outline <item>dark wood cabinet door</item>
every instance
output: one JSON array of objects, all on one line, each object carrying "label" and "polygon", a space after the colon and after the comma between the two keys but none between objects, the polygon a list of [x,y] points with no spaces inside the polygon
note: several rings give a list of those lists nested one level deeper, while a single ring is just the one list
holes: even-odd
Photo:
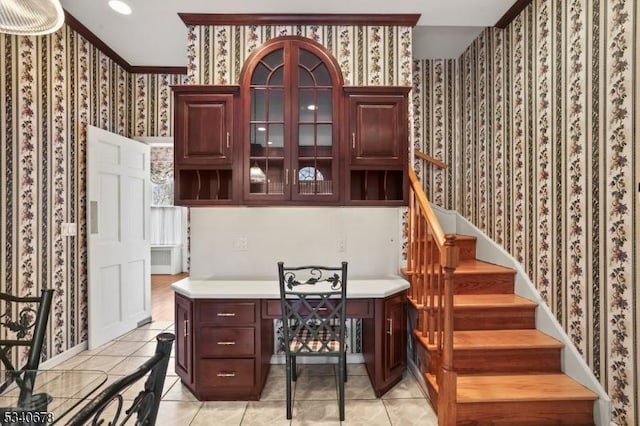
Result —
[{"label": "dark wood cabinet door", "polygon": [[236,142],[236,135],[239,86],[182,85],[173,87],[175,111],[174,120],[174,153],[175,205],[201,205],[233,204],[235,200],[240,173],[237,169],[241,164],[238,153],[239,149]]},{"label": "dark wood cabinet door", "polygon": [[193,371],[192,367],[193,363],[193,315],[192,302],[188,299],[176,293],[175,298],[175,330],[176,338],[175,342],[176,346],[175,351],[175,370],[184,382],[190,385],[193,383]]},{"label": "dark wood cabinet door", "polygon": [[211,94],[204,93],[200,94],[177,94],[175,133],[176,164],[205,165],[231,165],[233,160],[234,130],[234,95],[217,93]]},{"label": "dark wood cabinet door", "polygon": [[406,366],[406,305],[404,292],[385,300],[385,317],[384,370],[385,381],[402,374]]},{"label": "dark wood cabinet door", "polygon": [[379,166],[396,166],[401,167],[407,162],[408,134],[408,118],[406,88],[394,88],[361,87],[357,88],[344,88],[348,96],[348,135],[347,139],[350,146],[350,165]]}]

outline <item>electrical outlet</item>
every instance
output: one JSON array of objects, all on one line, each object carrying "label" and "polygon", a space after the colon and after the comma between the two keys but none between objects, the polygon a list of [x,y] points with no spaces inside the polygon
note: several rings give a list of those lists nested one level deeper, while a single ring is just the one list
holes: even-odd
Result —
[{"label": "electrical outlet", "polygon": [[61,224],[61,231],[60,229],[61,236],[76,236],[77,234],[77,224],[75,223],[66,223],[66,222]]},{"label": "electrical outlet", "polygon": [[234,250],[237,251],[247,251],[248,249],[248,241],[247,237],[236,237],[234,241]]}]

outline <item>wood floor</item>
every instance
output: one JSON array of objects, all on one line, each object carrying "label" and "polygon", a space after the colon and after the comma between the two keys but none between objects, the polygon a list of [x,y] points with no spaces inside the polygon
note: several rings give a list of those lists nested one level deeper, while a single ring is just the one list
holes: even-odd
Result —
[{"label": "wood floor", "polygon": [[188,273],[180,273],[182,274],[170,275],[151,275],[151,296],[152,318],[155,321],[174,321],[175,312],[174,311],[174,293],[170,286],[171,284],[188,276]]}]

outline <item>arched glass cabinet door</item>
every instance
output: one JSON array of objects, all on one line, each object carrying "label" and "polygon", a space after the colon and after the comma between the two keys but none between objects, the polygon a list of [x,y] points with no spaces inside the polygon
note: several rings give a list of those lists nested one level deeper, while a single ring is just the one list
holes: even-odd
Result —
[{"label": "arched glass cabinet door", "polygon": [[338,123],[342,76],[333,57],[321,46],[311,40],[298,37],[282,37],[266,43],[248,58],[241,75],[244,104],[245,141],[244,184],[245,200],[272,202],[293,200],[312,203],[335,202],[339,199]]}]

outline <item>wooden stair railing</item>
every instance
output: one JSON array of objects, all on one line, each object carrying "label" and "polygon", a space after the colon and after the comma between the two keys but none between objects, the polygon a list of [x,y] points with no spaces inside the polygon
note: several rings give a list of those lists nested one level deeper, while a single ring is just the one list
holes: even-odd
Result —
[{"label": "wooden stair railing", "polygon": [[433,211],[420,182],[413,170],[409,168],[410,193],[409,198],[407,272],[410,283],[409,296],[417,305],[422,307],[418,320],[418,324],[423,336],[428,336],[429,344],[435,344],[439,364],[437,370],[437,379],[439,391],[437,412],[439,425],[444,426],[454,425],[456,421],[456,390],[457,376],[453,368],[453,284],[455,270],[458,265],[459,252],[454,235],[445,234]]},{"label": "wooden stair railing", "polygon": [[415,150],[414,154],[416,158],[419,158],[438,167],[438,168],[445,169],[448,167],[447,164],[440,160],[434,157],[420,151],[416,150]]}]

